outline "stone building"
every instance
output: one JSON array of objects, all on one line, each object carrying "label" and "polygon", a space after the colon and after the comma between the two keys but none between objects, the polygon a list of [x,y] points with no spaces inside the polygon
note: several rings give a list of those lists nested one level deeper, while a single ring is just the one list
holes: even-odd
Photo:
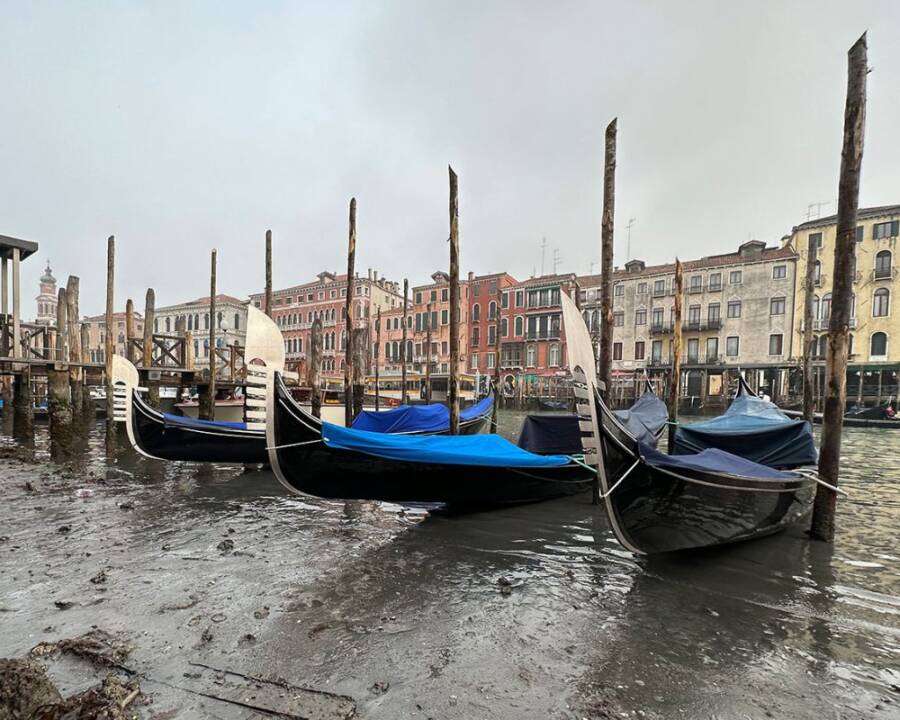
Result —
[{"label": "stone building", "polygon": [[[89,352],[91,362],[103,363],[105,359],[106,325],[105,314],[84,317],[82,322],[87,325],[89,336],[89,347],[85,350]],[[115,354],[126,356],[126,312],[117,312],[113,315],[115,339]],[[134,311],[134,320],[136,337],[142,337],[144,327],[143,316],[139,313]]]},{"label": "stone building", "polygon": [[[516,299],[512,289],[519,283],[507,272],[479,276],[469,273],[467,282],[468,290],[468,315],[469,361],[467,367],[470,372],[478,372],[483,375],[493,375],[497,366],[498,353],[504,338],[509,338],[512,306],[510,301]],[[499,337],[497,323],[498,317],[500,321]]]},{"label": "stone building", "polygon": [[[787,393],[792,353],[794,312],[797,287],[797,256],[791,247],[766,247],[764,242],[753,240],[740,245],[737,251],[683,262],[684,292],[682,315],[682,394],[697,404],[720,400],[728,389],[725,373],[729,368],[744,371],[754,387],[763,387],[775,399]],[[613,274],[613,377],[630,380],[646,371],[651,375],[665,376],[671,366],[675,287],[674,264],[647,266],[640,260],[631,260]],[[599,341],[599,275],[580,278],[581,309],[594,338]]]},{"label": "stone building", "polygon": [[[209,366],[210,297],[206,296],[194,300],[156,308],[154,320],[154,334],[174,335],[176,331],[176,321],[182,320],[184,331],[192,334],[194,365],[199,370]],[[220,348],[245,345],[246,331],[246,301],[226,294],[216,294],[215,346]]]},{"label": "stone building", "polygon": [[[853,270],[853,303],[851,307],[850,331],[851,335],[848,375],[848,397],[864,397],[876,401],[897,393],[900,367],[900,314],[894,311],[893,302],[899,289],[897,263],[897,243],[900,236],[900,205],[860,208],[857,219],[855,266]],[[815,271],[813,311],[814,317],[810,345],[818,374],[817,387],[821,384],[825,361],[830,313],[837,217],[833,215],[798,224],[783,240],[783,245],[798,253],[798,289],[794,312],[795,335],[791,353],[798,361],[803,355],[804,280],[807,266],[809,239],[813,240],[818,247]]]},{"label": "stone building", "polygon": [[57,319],[58,292],[57,285],[57,281],[53,275],[49,262],[49,260],[43,274],[40,279],[40,287],[39,294],[36,299],[37,305],[37,310],[36,323],[55,327]]}]

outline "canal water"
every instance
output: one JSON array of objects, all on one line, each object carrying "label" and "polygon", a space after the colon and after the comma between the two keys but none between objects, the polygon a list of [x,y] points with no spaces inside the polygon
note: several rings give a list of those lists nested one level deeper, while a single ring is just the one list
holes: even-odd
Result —
[{"label": "canal water", "polygon": [[[617,545],[602,513],[583,497],[460,517],[432,517],[374,503],[335,503],[289,496],[268,471],[149,461],[122,446],[107,458],[100,423],[85,430],[77,457],[67,462],[51,462],[45,426],[38,426],[34,449],[22,452],[5,435],[0,442],[0,657],[21,656],[41,641],[75,637],[95,626],[127,638],[134,648],[125,664],[139,673],[151,703],[137,708],[147,718],[258,718],[247,707],[219,701],[227,670],[352,697],[361,718],[898,718],[900,710],[900,431],[845,429],[841,483],[852,495],[839,501],[838,534],[834,546],[807,541],[801,526],[783,534],[710,552],[641,559]],[[97,681],[80,661],[54,663],[50,671],[65,693]],[[501,416],[503,433],[514,437],[522,417],[512,413]],[[262,703],[257,690],[247,690],[246,704]]]}]

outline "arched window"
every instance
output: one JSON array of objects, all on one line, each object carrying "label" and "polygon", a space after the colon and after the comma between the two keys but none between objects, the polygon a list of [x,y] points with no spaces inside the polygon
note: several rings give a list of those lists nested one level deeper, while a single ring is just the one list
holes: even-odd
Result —
[{"label": "arched window", "polygon": [[191,331],[194,329],[193,326],[193,316],[189,315],[188,318],[188,330]]},{"label": "arched window", "polygon": [[526,366],[530,367],[534,367],[536,364],[536,347],[533,345],[528,345],[526,351]]},{"label": "arched window", "polygon": [[385,359],[390,361],[391,357],[391,345],[390,341],[385,343],[384,351]]},{"label": "arched window", "polygon": [[157,333],[159,332],[159,322],[158,318],[154,318],[154,332]]},{"label": "arched window", "polygon": [[208,330],[209,329],[210,317],[208,312],[204,314],[204,329]]},{"label": "arched window", "polygon": [[400,346],[398,342],[394,341],[392,345],[392,350],[393,354],[392,357],[399,361]]},{"label": "arched window", "polygon": [[194,326],[196,330],[199,330],[200,328],[199,318],[199,314],[195,314],[194,317]]},{"label": "arched window", "polygon": [[588,310],[584,310],[586,311],[583,311],[583,317],[586,327],[590,328],[590,314]]},{"label": "arched window", "polygon": [[890,310],[890,291],[886,288],[880,288],[875,290],[873,300],[873,317],[888,317]]},{"label": "arched window", "polygon": [[407,340],[405,358],[408,360],[412,358],[413,348],[413,344],[411,340]]},{"label": "arched window", "polygon": [[822,358],[827,358],[827,345],[828,335],[822,335],[819,339],[819,346],[818,350],[817,357]]},{"label": "arched window", "polygon": [[168,316],[165,319],[165,328],[167,334],[171,331],[171,320]]},{"label": "arched window", "polygon": [[891,252],[887,250],[883,250],[876,254],[875,263],[875,278],[880,279],[891,278],[892,257]]},{"label": "arched window", "polygon": [[872,334],[870,341],[870,359],[882,358],[887,355],[887,335],[883,332],[877,332]]},{"label": "arched window", "polygon": [[524,321],[522,316],[515,317],[515,335],[522,335],[523,331],[523,325]]},{"label": "arched window", "polygon": [[497,309],[497,305],[495,301],[491,301],[489,305],[489,319],[493,321],[496,317]]},{"label": "arched window", "polygon": [[814,280],[817,284],[821,279],[821,262],[817,259],[814,264]]},{"label": "arched window", "polygon": [[591,315],[591,321],[590,328],[593,332],[599,330],[599,312],[596,310],[594,310]]},{"label": "arched window", "polygon": [[826,321],[830,319],[831,301],[832,296],[831,293],[828,293],[823,296],[821,304],[821,320]]},{"label": "arched window", "polygon": [[472,310],[472,322],[480,322],[480,306],[478,303],[474,303]]},{"label": "arched window", "polygon": [[549,365],[552,367],[558,367],[560,363],[559,362],[559,346],[556,344],[551,344],[549,350]]},{"label": "arched window", "polygon": [[223,320],[224,316],[222,312],[218,312],[217,315],[217,327],[221,327]]}]

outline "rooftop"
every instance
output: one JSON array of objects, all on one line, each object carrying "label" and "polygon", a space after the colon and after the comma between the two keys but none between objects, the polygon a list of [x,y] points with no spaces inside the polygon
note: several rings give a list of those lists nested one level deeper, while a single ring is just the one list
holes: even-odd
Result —
[{"label": "rooftop", "polygon": [[0,235],[0,258],[12,259],[13,249],[17,247],[20,251],[20,259],[24,259],[38,250],[38,243],[8,236]]},{"label": "rooftop", "polygon": [[[888,205],[886,206],[878,206],[867,208],[860,208],[857,213],[857,221],[881,217],[892,216],[900,214],[900,205]],[[804,230],[831,225],[836,223],[837,219],[837,214],[827,216],[810,220],[804,223],[798,225],[793,228],[794,233]]]}]

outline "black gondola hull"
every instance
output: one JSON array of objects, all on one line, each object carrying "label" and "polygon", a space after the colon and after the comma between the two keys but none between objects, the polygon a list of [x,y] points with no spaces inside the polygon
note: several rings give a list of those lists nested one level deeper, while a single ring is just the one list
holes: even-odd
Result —
[{"label": "black gondola hull", "polygon": [[558,467],[524,468],[504,468],[469,465],[462,466],[400,461],[327,446],[322,440],[321,423],[302,410],[290,396],[280,379],[276,378],[272,409],[267,418],[272,446],[269,457],[276,476],[290,489],[301,494],[339,500],[355,499],[383,501],[401,504],[437,504],[453,511],[468,511],[535,502],[582,492],[590,488],[594,477],[593,472],[574,463]]}]

